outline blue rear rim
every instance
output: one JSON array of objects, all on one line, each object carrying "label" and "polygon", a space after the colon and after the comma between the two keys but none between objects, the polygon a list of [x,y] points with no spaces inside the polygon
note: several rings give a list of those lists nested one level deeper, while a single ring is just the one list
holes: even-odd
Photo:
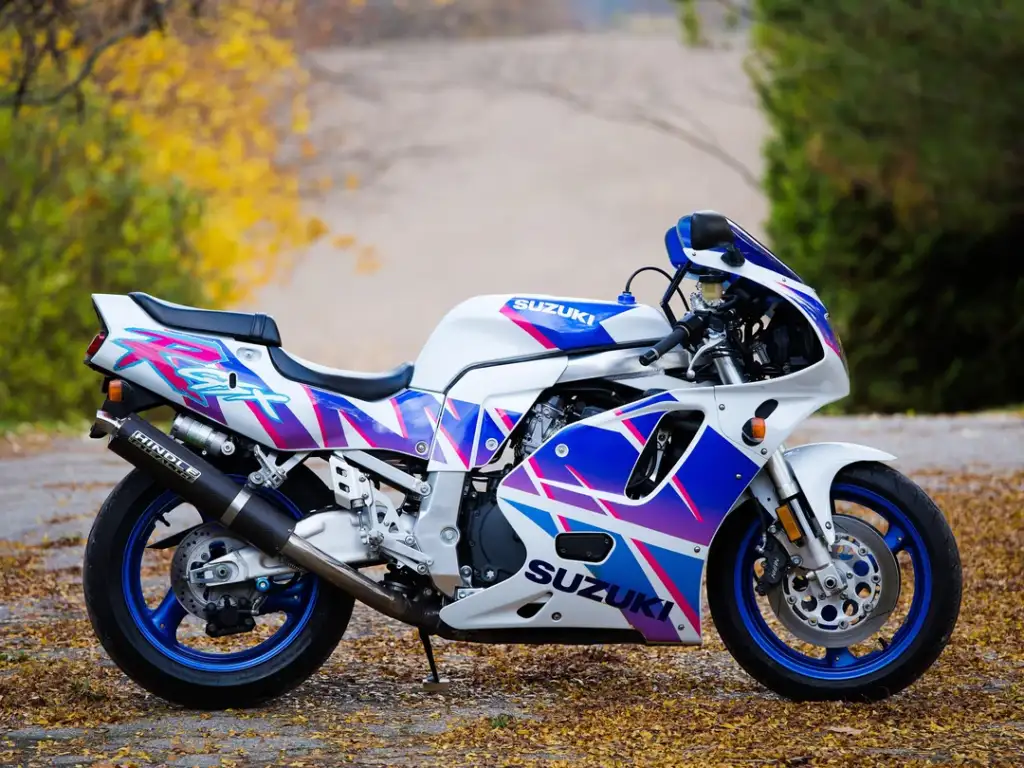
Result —
[{"label": "blue rear rim", "polygon": [[[183,503],[183,499],[168,490],[154,500],[137,520],[129,536],[122,567],[122,582],[125,600],[132,620],[147,642],[172,661],[196,671],[222,673],[236,672],[252,668],[272,660],[290,646],[301,633],[311,618],[319,591],[318,579],[306,574],[287,588],[269,595],[264,605],[263,614],[284,613],[286,618],[274,634],[257,645],[240,651],[217,653],[196,649],[179,642],[176,632],[187,614],[170,588],[157,608],[150,608],[145,600],[142,582],[142,566],[146,547],[159,519]],[[286,496],[277,490],[265,491],[259,493],[277,504],[297,519],[301,517],[301,510]],[[241,484],[245,481],[243,477],[232,477]]]},{"label": "blue rear rim", "polygon": [[[741,618],[751,638],[773,661],[796,674],[819,680],[837,681],[858,679],[872,674],[892,664],[908,650],[920,633],[928,612],[933,582],[930,559],[922,537],[908,516],[895,503],[871,490],[851,483],[840,483],[833,486],[832,501],[850,502],[870,510],[887,521],[888,528],[884,535],[886,545],[894,555],[906,552],[913,570],[914,592],[907,613],[886,647],[857,656],[848,648],[826,648],[824,657],[810,656],[791,647],[772,630],[762,615],[754,587],[754,566],[759,557],[756,549],[763,528],[759,520],[754,520],[741,540],[734,575],[734,594]],[[879,632],[892,632],[892,627],[887,623]]]}]

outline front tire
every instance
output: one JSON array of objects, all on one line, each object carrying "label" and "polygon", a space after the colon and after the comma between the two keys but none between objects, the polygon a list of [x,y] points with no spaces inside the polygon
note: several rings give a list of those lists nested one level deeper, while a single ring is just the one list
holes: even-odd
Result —
[{"label": "front tire", "polygon": [[[873,639],[878,647],[856,646],[809,651],[806,642],[793,641],[755,592],[755,565],[760,558],[756,550],[764,526],[752,504],[738,510],[726,519],[709,554],[707,586],[710,609],[715,625],[729,652],[750,675],[778,694],[795,700],[832,700],[869,701],[883,699],[913,684],[934,662],[948,642],[958,617],[962,586],[961,566],[955,539],[939,508],[917,485],[898,472],[882,464],[871,462],[851,465],[842,469],[833,482],[832,498],[867,510],[880,538],[908,573],[902,585],[901,606]],[[905,614],[898,626],[893,626],[900,614]],[[912,596],[905,594],[908,585],[914,590]],[[838,531],[842,515],[835,518]]]},{"label": "front tire", "polygon": [[[136,469],[124,478],[109,495],[96,518],[86,547],[83,582],[88,613],[99,641],[119,668],[145,689],[166,700],[194,709],[248,708],[279,696],[302,683],[325,662],[342,638],[353,608],[353,599],[311,574],[303,575],[288,593],[284,625],[256,646],[243,652],[215,653],[191,648],[179,639],[179,627],[186,614],[171,589],[155,609],[147,605],[142,584],[142,558],[157,522],[183,503],[179,497],[157,484],[148,474]],[[333,495],[310,469],[299,466],[277,491],[260,491],[296,517],[333,502]],[[237,468],[239,483],[245,479],[244,468]]]}]

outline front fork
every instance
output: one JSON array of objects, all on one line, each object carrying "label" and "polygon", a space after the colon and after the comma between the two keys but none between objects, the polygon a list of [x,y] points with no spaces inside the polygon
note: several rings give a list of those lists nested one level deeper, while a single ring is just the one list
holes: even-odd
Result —
[{"label": "front fork", "polygon": [[[789,554],[789,563],[807,570],[807,575],[817,580],[822,590],[829,596],[846,590],[846,578],[833,562],[827,535],[820,527],[813,513],[806,506],[799,484],[784,455],[785,446],[780,444],[775,453],[767,461],[765,467],[774,487],[779,506],[768,510],[777,521],[769,527],[765,535],[774,535]],[[715,365],[720,378],[727,385],[746,383],[744,377],[733,359],[727,356],[715,358]],[[831,526],[831,522],[826,522],[825,526]]]},{"label": "front fork", "polygon": [[[775,516],[781,524],[782,530],[778,530],[779,524],[773,524],[769,529],[769,534],[774,534],[787,550],[792,551],[789,562],[812,573],[825,593],[829,595],[841,592],[846,588],[846,579],[841,570],[836,567],[825,532],[821,530],[816,517],[807,509],[797,481],[784,455],[785,447],[780,445],[765,466],[781,504],[775,511]],[[826,522],[825,526],[831,526],[831,522]],[[788,522],[785,516],[792,516]]]}]

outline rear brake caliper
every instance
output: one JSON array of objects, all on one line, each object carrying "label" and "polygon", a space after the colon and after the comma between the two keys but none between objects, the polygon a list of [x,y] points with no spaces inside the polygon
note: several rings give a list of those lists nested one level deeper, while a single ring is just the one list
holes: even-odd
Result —
[{"label": "rear brake caliper", "polygon": [[203,610],[207,621],[206,634],[213,638],[218,638],[252,631],[256,625],[252,613],[252,607],[248,600],[243,597],[235,598],[229,595],[223,595],[218,602],[208,602]]}]

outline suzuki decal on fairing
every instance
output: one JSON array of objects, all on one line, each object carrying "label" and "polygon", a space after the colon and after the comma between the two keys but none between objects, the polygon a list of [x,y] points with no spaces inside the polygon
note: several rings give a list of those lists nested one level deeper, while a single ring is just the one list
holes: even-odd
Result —
[{"label": "suzuki decal on fairing", "polygon": [[552,302],[523,299],[515,299],[512,304],[516,310],[528,310],[548,314],[553,314],[591,326],[595,323],[595,315],[576,308]]},{"label": "suzuki decal on fairing", "polygon": [[538,559],[533,559],[528,565],[525,578],[541,585],[551,584],[554,589],[596,602],[606,604],[611,607],[633,613],[641,613],[658,621],[667,621],[674,606],[673,602],[650,596],[644,593],[576,572],[572,576],[572,580],[567,583],[569,573],[566,569]]},{"label": "suzuki decal on fairing", "polygon": [[[91,619],[111,658],[140,684],[166,699],[203,708],[248,706],[283,693],[312,674],[342,638],[356,600],[431,637],[471,642],[700,644],[704,585],[715,630],[745,670],[778,694],[800,700],[884,698],[912,684],[932,664],[953,632],[962,588],[956,543],[940,510],[912,481],[885,465],[892,455],[844,442],[785,447],[809,414],[848,395],[849,381],[837,335],[815,291],[747,232],[718,214],[696,212],[665,233],[673,288],[657,307],[640,304],[628,289],[614,301],[506,294],[470,298],[443,317],[415,363],[378,375],[312,365],[284,351],[278,329],[268,317],[179,307],[140,294],[93,297],[104,330],[89,347],[86,363],[111,381],[91,435],[109,435],[112,450],[138,468],[106,501],[90,534],[83,580]],[[174,409],[169,436],[137,414],[159,402]],[[212,637],[233,637],[223,650],[178,630],[190,616]],[[680,318],[671,300],[686,275],[700,283]],[[611,549],[570,551],[563,534],[585,534]],[[158,606],[146,597],[157,573],[166,572],[170,587]]]},{"label": "suzuki decal on fairing", "polygon": [[[636,315],[639,305],[579,300],[553,300],[547,297],[529,297],[517,296],[509,299],[500,309],[502,315],[517,325],[538,343],[542,349],[557,349],[568,350],[614,344],[617,339],[605,325],[610,320],[626,315]],[[637,328],[644,322],[638,317]]]}]

